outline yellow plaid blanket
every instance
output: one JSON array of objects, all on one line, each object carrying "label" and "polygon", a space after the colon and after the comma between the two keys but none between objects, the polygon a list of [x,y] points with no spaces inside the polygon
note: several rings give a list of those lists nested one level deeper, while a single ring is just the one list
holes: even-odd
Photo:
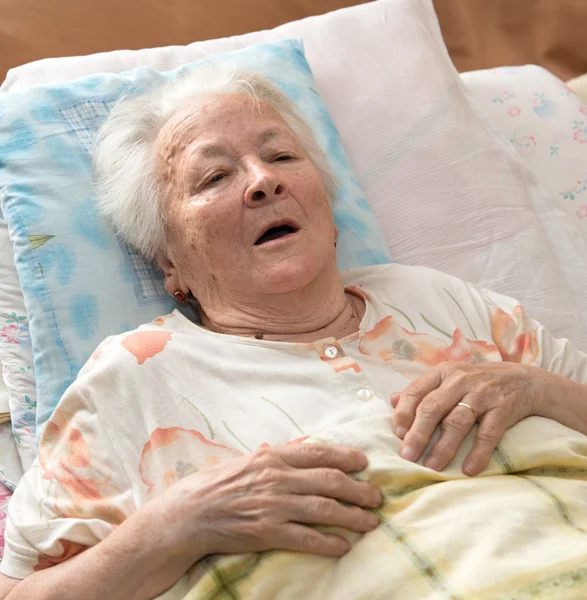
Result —
[{"label": "yellow plaid blanket", "polygon": [[587,437],[547,419],[532,417],[521,422],[505,434],[486,472],[471,480],[462,474],[461,465],[472,444],[471,434],[450,466],[442,474],[399,458],[399,443],[387,420],[367,420],[344,424],[310,440],[361,448],[369,458],[369,468],[360,476],[373,482],[384,491],[385,503],[377,512],[381,526],[366,535],[344,533],[354,546],[341,560],[283,551],[206,558],[194,567],[183,583],[189,591],[183,600],[361,600],[523,600],[530,599],[567,600],[587,600]]}]

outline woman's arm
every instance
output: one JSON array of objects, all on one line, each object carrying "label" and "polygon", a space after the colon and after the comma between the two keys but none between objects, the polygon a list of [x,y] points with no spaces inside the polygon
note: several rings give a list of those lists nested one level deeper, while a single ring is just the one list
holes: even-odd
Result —
[{"label": "woman's arm", "polygon": [[[503,362],[492,361],[477,364],[472,351],[470,359],[463,362],[447,362],[436,365],[426,374],[410,383],[403,391],[392,395],[391,403],[395,410],[394,423],[396,434],[403,440],[401,456],[408,460],[418,460],[428,445],[437,426],[441,427],[441,434],[426,458],[424,465],[440,471],[454,458],[459,447],[477,422],[474,446],[463,464],[463,472],[469,476],[479,474],[487,465],[495,448],[505,431],[527,416],[539,416],[552,419],[587,436],[587,355],[579,351],[567,339],[556,339],[539,323],[527,317],[517,300],[448,279],[447,287],[452,285],[451,294],[471,312],[467,320],[473,320],[476,313],[486,319],[485,329],[490,331],[492,344],[499,353]],[[478,342],[465,339],[463,348]]]},{"label": "woman's arm", "polygon": [[183,576],[193,564],[208,554],[252,552],[279,549],[308,552],[325,556],[340,557],[350,549],[348,541],[336,534],[322,532],[306,525],[329,525],[361,533],[370,531],[378,525],[378,518],[367,509],[377,507],[382,501],[381,492],[370,483],[354,480],[346,474],[363,470],[367,465],[367,458],[360,452],[349,448],[331,447],[318,444],[302,444],[262,448],[251,454],[189,475],[170,486],[165,492],[131,515],[102,541],[82,553],[58,565],[33,574],[15,587],[7,596],[7,600],[104,600],[145,600],[157,597]]},{"label": "woman's arm", "polygon": [[528,367],[532,370],[535,380],[540,382],[536,387],[536,393],[535,414],[542,417],[549,418],[581,433],[587,436],[587,384],[574,381],[553,373],[532,367]]},{"label": "woman's arm", "polygon": [[37,572],[16,585],[7,596],[0,596],[0,600],[78,600],[82,598],[86,600],[149,600],[158,596],[170,587],[186,573],[193,563],[203,557],[194,546],[189,557],[177,553],[166,534],[161,511],[157,501],[152,501],[127,519],[104,540],[80,554],[56,566]]}]

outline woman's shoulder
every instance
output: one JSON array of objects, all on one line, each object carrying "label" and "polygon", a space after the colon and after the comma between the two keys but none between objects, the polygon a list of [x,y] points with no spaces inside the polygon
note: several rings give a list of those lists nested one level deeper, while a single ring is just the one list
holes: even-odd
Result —
[{"label": "woman's shoulder", "polygon": [[416,266],[393,263],[378,265],[345,271],[342,276],[345,287],[353,287],[363,291],[384,303],[400,304],[420,308],[437,307],[457,305],[485,316],[489,306],[496,303],[515,304],[513,300],[498,295],[474,284],[439,270],[425,266]]},{"label": "woman's shoulder", "polygon": [[379,285],[383,283],[402,283],[406,284],[411,282],[421,284],[443,284],[465,289],[471,285],[456,277],[431,267],[416,265],[407,265],[396,263],[388,263],[345,270],[340,272],[345,286],[367,287],[374,284]]},{"label": "woman's shoulder", "polygon": [[186,329],[183,318],[175,312],[161,316],[132,330],[108,337],[97,347],[79,373],[78,378],[106,369],[109,371],[124,370],[125,374],[129,374],[129,366],[137,365],[141,366],[148,362],[151,368],[161,364],[172,351],[174,338],[178,338],[178,333]]}]

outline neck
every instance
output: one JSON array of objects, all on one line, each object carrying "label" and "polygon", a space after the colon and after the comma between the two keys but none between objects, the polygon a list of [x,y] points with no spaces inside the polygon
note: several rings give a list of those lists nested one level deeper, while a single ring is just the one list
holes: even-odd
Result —
[{"label": "neck", "polygon": [[323,276],[301,289],[282,294],[262,294],[238,295],[238,299],[223,295],[223,303],[202,303],[200,314],[202,325],[212,331],[225,334],[254,337],[266,340],[296,342],[311,342],[329,337],[340,339],[357,331],[365,309],[364,301],[359,297],[345,291],[339,273],[336,271],[328,277]]}]

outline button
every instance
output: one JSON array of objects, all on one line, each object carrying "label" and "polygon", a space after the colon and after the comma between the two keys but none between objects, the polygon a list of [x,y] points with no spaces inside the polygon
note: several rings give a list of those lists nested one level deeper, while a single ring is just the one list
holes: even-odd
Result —
[{"label": "button", "polygon": [[369,388],[360,388],[357,392],[357,396],[359,400],[363,401],[367,401],[371,399],[374,395],[372,390]]},{"label": "button", "polygon": [[327,346],[324,351],[325,354],[328,359],[333,359],[337,357],[339,353],[338,349],[334,346]]}]

